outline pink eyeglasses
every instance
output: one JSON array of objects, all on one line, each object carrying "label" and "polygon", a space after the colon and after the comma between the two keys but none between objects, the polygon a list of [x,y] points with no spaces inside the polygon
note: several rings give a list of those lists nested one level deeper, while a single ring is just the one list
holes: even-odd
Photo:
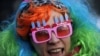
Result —
[{"label": "pink eyeglasses", "polygon": [[32,29],[32,39],[35,41],[33,42],[40,43],[41,43],[49,41],[51,38],[51,33],[54,32],[57,38],[63,38],[68,37],[72,35],[72,30],[71,21],[69,20],[61,23],[55,24],[53,24],[51,29],[50,25],[42,26],[44,27],[36,28]]},{"label": "pink eyeglasses", "polygon": [[49,41],[51,38],[51,32],[53,31],[55,34],[57,38],[63,38],[68,37],[72,35],[72,27],[70,21],[68,21],[61,23],[57,24],[53,24],[53,28],[52,28],[48,25],[47,25],[43,27],[37,28],[32,29],[32,39],[35,41],[33,42],[40,43],[41,43]]}]

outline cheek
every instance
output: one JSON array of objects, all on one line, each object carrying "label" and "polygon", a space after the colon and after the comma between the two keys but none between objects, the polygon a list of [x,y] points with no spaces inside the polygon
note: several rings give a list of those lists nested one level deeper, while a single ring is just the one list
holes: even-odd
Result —
[{"label": "cheek", "polygon": [[63,39],[62,38],[62,42],[63,42],[66,53],[68,53],[71,46],[71,42],[70,37],[68,37]]},{"label": "cheek", "polygon": [[38,55],[45,56],[43,55],[48,56],[46,55],[45,54],[47,50],[47,43],[39,44],[35,43],[31,38],[30,40],[32,45]]},{"label": "cheek", "polygon": [[38,54],[43,55],[43,52],[46,52],[47,48],[47,44],[46,43],[40,44],[33,43],[33,46]]}]

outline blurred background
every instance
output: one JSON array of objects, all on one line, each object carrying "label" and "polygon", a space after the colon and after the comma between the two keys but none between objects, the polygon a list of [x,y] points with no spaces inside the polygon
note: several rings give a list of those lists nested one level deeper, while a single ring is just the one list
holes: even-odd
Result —
[{"label": "blurred background", "polygon": [[[22,0],[0,0],[0,31],[4,29],[10,22],[9,21],[12,21],[13,18],[12,15],[15,14],[15,13],[18,8],[18,7],[20,4]],[[4,21],[7,20],[8,20],[8,21]]]},{"label": "blurred background", "polygon": [[0,22],[3,20],[7,19],[9,17],[14,13],[15,13],[15,12],[17,9],[21,1],[22,0],[0,0]]},{"label": "blurred background", "polygon": [[[22,1],[23,0],[0,0],[0,26],[0,30],[3,30],[1,28],[4,27],[6,27],[4,26],[10,23],[6,21],[3,20],[7,20],[12,21],[11,15],[12,17],[13,13],[14,15],[15,13],[18,8],[18,7]],[[100,0],[86,0],[87,2],[94,12],[95,15],[96,13],[97,19],[97,25],[100,26]],[[3,23],[1,22],[5,22],[5,24]],[[76,0],[76,1],[77,1],[78,0]],[[1,25],[2,25],[2,26],[1,27]]]}]

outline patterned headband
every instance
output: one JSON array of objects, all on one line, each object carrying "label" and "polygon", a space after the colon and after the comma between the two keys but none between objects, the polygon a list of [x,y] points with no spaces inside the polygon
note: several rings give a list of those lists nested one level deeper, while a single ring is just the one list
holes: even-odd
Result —
[{"label": "patterned headband", "polygon": [[58,0],[23,0],[26,2],[33,2],[36,6],[40,6],[46,4],[52,4],[58,8],[62,9],[63,8],[67,8]]}]

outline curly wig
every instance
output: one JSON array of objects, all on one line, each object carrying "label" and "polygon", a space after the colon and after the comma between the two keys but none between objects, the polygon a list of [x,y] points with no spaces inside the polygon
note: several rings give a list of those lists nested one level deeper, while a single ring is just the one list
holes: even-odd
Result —
[{"label": "curly wig", "polygon": [[96,27],[94,23],[95,17],[94,18],[92,14],[91,16],[91,13],[86,5],[84,5],[83,1],[79,0],[80,1],[70,0],[62,0],[58,1],[60,2],[66,7],[60,7],[64,9],[60,9],[55,6],[51,4],[49,4],[50,0],[49,3],[47,0],[46,4],[42,4],[42,5],[43,6],[39,6],[37,5],[41,5],[41,3],[36,5],[35,4],[35,3],[28,1],[23,1],[20,5],[18,10],[14,18],[14,22],[9,25],[4,31],[0,32],[0,56],[36,56],[38,55],[35,50],[31,45],[28,39],[29,39],[28,33],[30,32],[30,22],[34,22],[38,20],[41,21],[43,17],[44,17],[46,21],[49,19],[50,15],[50,13],[52,9],[60,13],[62,13],[67,12],[71,19],[72,19],[73,33],[71,37],[71,47],[70,52],[72,52],[72,51],[75,47],[79,46],[81,47],[79,52],[72,55],[75,56],[99,56],[100,54],[99,55],[100,49],[99,51],[100,47],[99,42],[100,36],[100,32]]}]

